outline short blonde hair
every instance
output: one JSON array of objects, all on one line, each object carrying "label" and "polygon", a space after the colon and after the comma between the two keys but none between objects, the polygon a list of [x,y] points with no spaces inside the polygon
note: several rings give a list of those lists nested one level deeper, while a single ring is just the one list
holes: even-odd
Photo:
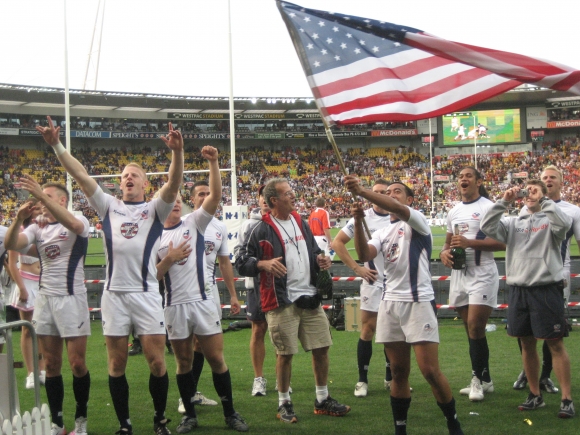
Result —
[{"label": "short blonde hair", "polygon": [[549,165],[543,169],[542,174],[546,171],[549,170],[555,171],[559,176],[559,181],[562,182],[563,180],[563,174],[561,170],[557,167],[553,165]]},{"label": "short blonde hair", "polygon": [[134,167],[138,169],[142,174],[145,180],[147,180],[147,176],[146,172],[143,167],[139,164],[135,162],[129,162],[125,167],[125,168],[130,167]]}]

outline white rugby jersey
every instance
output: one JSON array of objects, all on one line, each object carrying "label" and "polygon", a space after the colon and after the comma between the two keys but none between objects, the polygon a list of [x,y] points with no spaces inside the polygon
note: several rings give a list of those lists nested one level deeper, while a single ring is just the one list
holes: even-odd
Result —
[{"label": "white rugby jersey", "polygon": [[[561,252],[564,268],[570,269],[570,248],[572,236],[574,236],[577,242],[580,241],[580,207],[574,205],[568,202],[561,200],[554,201],[572,220],[572,225],[566,234],[566,237],[561,246]],[[524,206],[519,215],[528,214],[527,206]]]},{"label": "white rugby jersey", "polygon": [[384,259],[384,287],[382,300],[410,302],[425,302],[434,299],[430,270],[430,261],[432,249],[432,235],[426,219],[423,214],[416,210],[409,208],[410,214],[408,222],[397,220],[391,221],[390,225],[374,233],[372,239],[367,243],[383,253]]},{"label": "white rugby jersey", "polygon": [[204,234],[205,248],[206,274],[206,282],[212,284],[216,284],[215,276],[216,272],[216,260],[217,256],[229,256],[229,251],[227,239],[228,231],[226,225],[214,217],[207,227]]},{"label": "white rugby jersey", "polygon": [[[390,218],[389,214],[381,214],[377,212],[371,207],[365,211],[365,220],[372,236],[377,231],[390,225]],[[370,261],[364,263],[367,268],[371,270],[375,270],[378,272],[377,279],[373,284],[369,283],[366,279],[364,282],[371,285],[377,285],[382,287],[382,285],[384,278],[384,257],[381,251],[379,249],[376,257]],[[341,230],[344,233],[351,239],[354,237],[354,218],[351,218]]]},{"label": "white rugby jersey", "polygon": [[93,196],[88,199],[89,203],[97,212],[102,222],[103,241],[106,259],[106,276],[105,289],[111,291],[129,292],[152,291],[158,291],[159,286],[156,276],[156,268],[157,252],[163,227],[163,223],[173,208],[173,204],[165,203],[160,197],[149,202],[125,202],[105,193],[98,187]]},{"label": "white rugby jersey", "polygon": [[165,286],[165,306],[187,303],[208,298],[206,294],[205,267],[205,254],[204,233],[213,216],[201,208],[184,216],[181,221],[173,227],[163,229],[160,246],[157,252],[158,261],[162,260],[167,254],[170,240],[175,248],[184,241],[188,241],[192,249],[191,254],[185,259],[173,264],[163,278]]},{"label": "white rugby jersey", "polygon": [[[478,199],[470,202],[460,202],[451,209],[447,217],[447,232],[454,235],[454,225],[459,224],[459,234],[469,239],[483,240],[487,237],[480,229],[480,223],[488,209],[494,204],[491,201],[481,196]],[[489,264],[494,262],[494,253],[491,251],[482,251],[471,248],[466,248],[466,265],[469,266]]]},{"label": "white rugby jersey", "polygon": [[35,244],[39,255],[41,270],[39,284],[39,293],[48,296],[62,296],[86,293],[84,267],[84,259],[88,248],[89,225],[88,220],[83,216],[75,216],[75,218],[83,223],[83,231],[79,236],[58,222],[50,223],[41,229],[37,224],[32,224],[23,231],[28,240],[28,244]]}]

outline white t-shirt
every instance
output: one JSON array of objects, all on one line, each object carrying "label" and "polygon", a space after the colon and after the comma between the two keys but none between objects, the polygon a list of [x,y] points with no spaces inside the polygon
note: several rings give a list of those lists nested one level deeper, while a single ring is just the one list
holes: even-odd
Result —
[{"label": "white t-shirt", "polygon": [[[378,213],[372,208],[365,210],[365,220],[372,236],[377,231],[390,225],[390,218],[389,214],[382,214]],[[376,270],[378,272],[377,279],[372,285],[377,285],[382,287],[382,285],[384,278],[384,257],[381,251],[379,249],[377,256],[372,260],[368,262],[365,262],[365,267],[372,270]],[[340,230],[351,239],[354,237],[354,218],[351,218],[345,226]],[[365,283],[370,284],[368,281],[364,280]]]},{"label": "white t-shirt", "polygon": [[105,193],[99,186],[93,196],[87,199],[97,212],[102,222],[103,240],[106,259],[106,276],[105,289],[111,291],[129,292],[158,291],[159,286],[156,276],[156,269],[157,253],[163,228],[163,223],[173,208],[173,204],[165,203],[160,197],[149,202],[125,202]]},{"label": "white t-shirt", "polygon": [[213,216],[201,208],[182,217],[181,222],[173,227],[164,229],[161,238],[160,246],[157,255],[159,262],[167,255],[170,240],[175,248],[184,241],[188,241],[192,249],[192,253],[185,259],[173,264],[163,278],[165,285],[166,306],[188,303],[199,300],[204,300],[210,297],[206,292],[205,267],[205,248],[203,235]]},{"label": "white t-shirt", "polygon": [[84,259],[88,248],[89,225],[88,220],[83,216],[75,216],[83,225],[83,231],[79,236],[58,222],[50,223],[41,229],[36,223],[29,226],[22,233],[27,236],[28,244],[35,244],[40,258],[41,268],[39,287],[39,293],[48,296],[62,296],[86,293],[84,267]]},{"label": "white t-shirt", "polygon": [[[488,209],[493,205],[492,201],[480,196],[477,200],[469,202],[460,202],[451,209],[447,217],[447,232],[453,234],[455,224],[459,224],[459,234],[469,239],[475,239],[482,240],[487,237],[480,229],[480,223]],[[481,251],[470,248],[466,248],[466,265],[469,266],[489,264],[494,262],[494,253],[491,251]]]},{"label": "white t-shirt", "polygon": [[212,284],[216,284],[215,276],[216,270],[216,260],[217,256],[229,256],[229,250],[227,240],[228,231],[224,223],[214,217],[207,227],[204,234],[205,246],[206,276],[206,282]]},{"label": "white t-shirt", "polygon": [[287,291],[289,300],[293,302],[303,295],[314,296],[317,292],[316,288],[310,284],[310,266],[307,245],[304,237],[292,215],[289,220],[281,220],[277,219],[272,216],[272,220],[278,228],[280,233],[284,240],[285,250],[285,260],[287,272]]},{"label": "white t-shirt", "polygon": [[389,226],[375,232],[368,244],[383,252],[385,269],[384,289],[382,299],[384,300],[410,302],[421,302],[430,301],[434,298],[430,270],[430,260],[432,249],[432,235],[426,219],[423,214],[409,207],[410,215],[408,222],[398,220],[392,221]]}]

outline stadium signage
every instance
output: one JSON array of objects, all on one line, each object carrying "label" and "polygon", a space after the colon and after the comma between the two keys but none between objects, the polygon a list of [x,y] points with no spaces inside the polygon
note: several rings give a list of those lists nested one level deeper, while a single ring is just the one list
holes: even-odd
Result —
[{"label": "stadium signage", "polygon": [[229,139],[230,135],[229,134],[221,133],[214,133],[212,134],[190,134],[184,135],[184,138],[199,139]]},{"label": "stadium signage", "polygon": [[528,178],[528,172],[523,171],[525,172],[520,172],[512,174],[512,178]]},{"label": "stadium signage", "polygon": [[[40,136],[41,134],[36,130],[24,129],[20,129],[20,135],[25,136]],[[61,130],[59,136],[64,137],[65,135],[65,131]]]},{"label": "stadium signage", "polygon": [[111,132],[105,131],[71,131],[71,137],[82,138],[111,138]]},{"label": "stadium signage", "polygon": [[[289,119],[314,119],[319,120],[321,118],[319,113],[239,113],[234,115],[235,120],[266,120]],[[230,119],[229,113],[177,113],[173,112],[166,115],[170,119],[199,120],[226,120]]]},{"label": "stadium signage", "polygon": [[284,139],[285,137],[285,133],[256,133],[255,135],[255,139]]},{"label": "stadium signage", "polygon": [[[370,132],[366,131],[333,131],[333,137],[351,137],[370,136]],[[323,137],[326,138],[327,136],[325,132],[316,132],[314,133],[306,133],[304,137],[313,138],[319,138]]]},{"label": "stadium signage", "polygon": [[375,130],[371,132],[371,136],[409,136],[418,135],[418,133],[417,129],[395,129],[391,130]]},{"label": "stadium signage", "polygon": [[168,118],[181,119],[190,119],[194,120],[199,119],[217,119],[221,120],[230,118],[228,114],[218,113],[168,113]]},{"label": "stadium signage", "polygon": [[566,120],[564,121],[549,121],[547,124],[547,128],[560,128],[575,127],[579,127],[580,125],[580,120]]},{"label": "stadium signage", "polygon": [[103,183],[103,186],[108,189],[115,189],[116,187],[117,186],[113,183]]},{"label": "stadium signage", "polygon": [[547,108],[559,108],[576,107],[580,107],[580,99],[574,99],[576,100],[557,101],[547,102],[546,105]]},{"label": "stadium signage", "polygon": [[15,128],[0,128],[0,135],[19,135],[19,129]]},{"label": "stadium signage", "polygon": [[439,175],[435,175],[434,177],[433,175],[433,180],[437,182],[448,182],[450,181],[450,177],[449,176]]}]

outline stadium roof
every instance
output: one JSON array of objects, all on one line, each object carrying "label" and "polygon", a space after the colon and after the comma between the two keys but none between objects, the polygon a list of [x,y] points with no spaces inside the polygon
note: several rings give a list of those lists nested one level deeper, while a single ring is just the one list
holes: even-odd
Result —
[{"label": "stadium roof", "polygon": [[[143,112],[140,117],[163,118],[170,112],[191,113],[227,113],[229,106],[229,97],[202,97],[179,95],[164,95],[160,94],[77,90],[69,90],[71,109],[75,116],[83,115],[86,110],[86,116],[95,116],[95,111],[107,111],[106,116],[113,116],[116,110],[120,117],[126,117],[127,112]],[[48,108],[64,108],[64,89],[7,84],[0,84],[0,111],[4,113],[24,113],[39,112],[36,108],[44,110]],[[318,112],[312,97],[255,97],[234,97],[234,108],[237,113],[267,113]],[[513,90],[492,98],[469,109],[483,109],[545,105],[548,99],[567,97],[570,94],[524,85]]]}]

